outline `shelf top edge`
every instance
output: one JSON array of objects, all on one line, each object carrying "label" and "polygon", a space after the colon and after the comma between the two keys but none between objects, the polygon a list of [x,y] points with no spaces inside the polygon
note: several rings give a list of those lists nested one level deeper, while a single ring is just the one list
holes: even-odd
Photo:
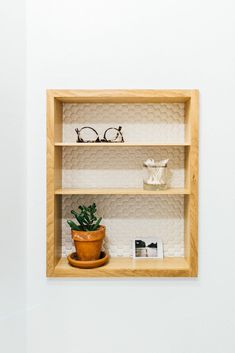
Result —
[{"label": "shelf top edge", "polygon": [[172,103],[183,103],[188,101],[193,95],[198,94],[198,90],[194,89],[176,90],[177,89],[161,90],[157,90],[145,89],[147,90],[136,89],[130,90],[132,89],[124,90],[120,89],[90,90],[50,89],[46,91],[48,98],[54,98],[62,102],[79,103],[77,102],[92,103],[100,102],[113,103],[121,103],[119,102],[128,103],[135,103],[150,102],[163,103],[167,102]]}]

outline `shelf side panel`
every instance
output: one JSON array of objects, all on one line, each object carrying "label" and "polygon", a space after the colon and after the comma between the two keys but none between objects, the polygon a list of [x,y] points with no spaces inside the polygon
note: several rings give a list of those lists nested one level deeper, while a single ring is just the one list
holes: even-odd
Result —
[{"label": "shelf side panel", "polygon": [[60,243],[61,235],[61,228],[59,219],[61,210],[61,201],[58,197],[56,198],[54,194],[56,188],[61,187],[62,180],[61,173],[61,151],[55,148],[54,143],[56,139],[61,139],[62,133],[62,104],[58,101],[49,93],[47,96],[47,276],[52,276],[54,272],[54,269],[61,256],[61,247]]},{"label": "shelf side panel", "polygon": [[185,103],[186,107],[185,111],[187,116],[186,117],[188,124],[188,133],[190,137],[191,141],[191,145],[188,149],[188,155],[186,155],[186,159],[185,182],[185,187],[189,187],[190,191],[190,195],[185,197],[185,254],[186,258],[189,263],[191,271],[191,276],[197,276],[198,270],[198,103],[198,91],[196,90],[191,93],[191,99]]}]

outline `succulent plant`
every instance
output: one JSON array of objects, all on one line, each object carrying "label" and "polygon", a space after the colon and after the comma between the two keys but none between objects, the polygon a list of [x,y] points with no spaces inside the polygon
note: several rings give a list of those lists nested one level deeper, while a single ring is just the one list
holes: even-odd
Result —
[{"label": "succulent plant", "polygon": [[97,210],[96,208],[96,204],[94,202],[93,204],[87,207],[83,205],[80,205],[79,208],[80,212],[79,213],[74,210],[71,210],[71,212],[74,216],[78,223],[79,224],[77,224],[71,220],[67,220],[67,222],[71,228],[72,230],[83,231],[94,231],[98,229],[101,221],[102,217],[98,218],[95,214]]}]

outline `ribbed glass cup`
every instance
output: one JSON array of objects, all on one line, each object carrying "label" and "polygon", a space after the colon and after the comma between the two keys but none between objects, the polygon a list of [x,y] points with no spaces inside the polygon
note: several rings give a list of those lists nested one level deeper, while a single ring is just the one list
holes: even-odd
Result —
[{"label": "ribbed glass cup", "polygon": [[143,165],[143,186],[144,190],[162,190],[167,189],[167,166],[149,166]]}]

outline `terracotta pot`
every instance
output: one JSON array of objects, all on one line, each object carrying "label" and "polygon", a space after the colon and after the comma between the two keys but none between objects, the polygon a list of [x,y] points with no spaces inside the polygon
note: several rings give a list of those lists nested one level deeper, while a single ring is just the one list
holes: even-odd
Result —
[{"label": "terracotta pot", "polygon": [[97,260],[101,257],[100,256],[103,240],[105,236],[105,227],[101,225],[100,225],[98,229],[94,231],[78,231],[72,230],[71,232],[73,241],[75,246],[78,259],[82,261],[88,261]]}]

